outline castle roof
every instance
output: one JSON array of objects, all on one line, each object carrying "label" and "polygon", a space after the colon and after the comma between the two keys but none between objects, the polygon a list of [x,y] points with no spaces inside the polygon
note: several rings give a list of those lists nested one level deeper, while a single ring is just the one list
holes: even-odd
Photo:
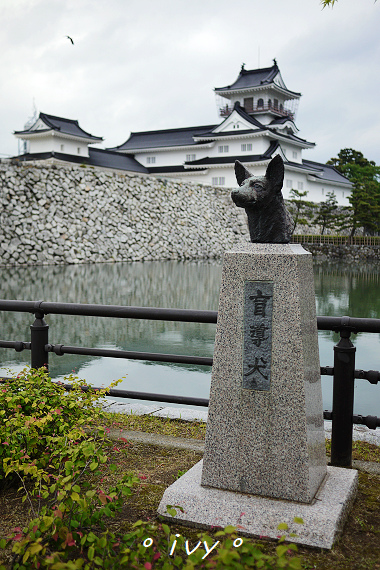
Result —
[{"label": "castle roof", "polygon": [[301,93],[290,91],[285,85],[282,79],[276,60],[274,60],[273,66],[265,68],[260,68],[252,70],[246,70],[243,65],[237,78],[233,84],[227,86],[214,89],[215,93],[222,95],[226,95],[229,93],[243,91],[248,91],[253,89],[272,85],[285,91],[291,97],[300,97]]},{"label": "castle roof", "polygon": [[46,114],[41,112],[38,118],[28,129],[21,131],[15,131],[14,134],[20,138],[29,138],[34,135],[54,131],[59,133],[77,138],[85,139],[90,143],[100,142],[103,141],[103,137],[97,137],[83,130],[79,125],[78,121]]},{"label": "castle roof", "polygon": [[89,156],[79,156],[52,151],[40,153],[31,153],[23,154],[13,158],[16,161],[23,161],[46,160],[51,158],[65,162],[89,166],[94,166],[147,174],[148,170],[131,156],[107,150],[89,147]]},{"label": "castle roof", "polygon": [[121,145],[107,150],[118,151],[127,151],[131,152],[135,150],[141,150],[153,148],[184,146],[194,146],[194,136],[199,136],[209,132],[218,125],[208,125],[206,126],[202,126],[170,129],[155,131],[132,132],[128,140]]}]

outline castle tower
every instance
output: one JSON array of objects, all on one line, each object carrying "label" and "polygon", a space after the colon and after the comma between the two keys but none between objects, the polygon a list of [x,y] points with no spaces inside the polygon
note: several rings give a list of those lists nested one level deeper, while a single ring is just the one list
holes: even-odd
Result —
[{"label": "castle tower", "polygon": [[232,85],[214,89],[217,99],[217,104],[220,116],[224,118],[229,116],[232,112],[234,107],[237,102],[244,108],[245,112],[251,116],[255,116],[262,124],[270,124],[276,119],[290,119],[294,122],[301,93],[291,91],[286,87],[275,59],[272,67],[250,70],[246,70],[243,63],[238,77]]}]

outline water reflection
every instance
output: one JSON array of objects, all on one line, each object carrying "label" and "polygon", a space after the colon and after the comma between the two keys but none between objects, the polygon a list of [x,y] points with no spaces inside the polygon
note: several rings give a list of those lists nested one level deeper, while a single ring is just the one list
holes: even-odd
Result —
[{"label": "water reflection", "polygon": [[[0,298],[10,299],[129,305],[217,310],[221,272],[220,263],[169,262],[99,264],[89,265],[0,268]],[[71,345],[205,356],[212,356],[216,326],[203,324],[48,315],[46,319],[50,326],[50,342]],[[113,380],[125,377],[120,387],[127,389],[202,397],[209,396],[210,367],[155,363],[67,355],[60,357],[53,354],[50,358],[50,370],[53,378],[59,378],[75,369],[79,375],[96,385],[106,385]],[[380,318],[380,299],[378,294],[380,277],[379,267],[367,265],[348,266],[323,264],[314,266],[317,310],[318,315],[369,317]],[[357,350],[357,368],[379,370],[380,336],[361,333],[353,337]],[[0,338],[7,340],[29,340],[29,327],[33,319],[32,315],[2,312],[0,316]],[[380,415],[380,387],[374,386],[363,380],[357,380],[355,412],[365,414]],[[322,330],[319,335],[321,365],[333,365],[332,347],[338,341],[338,335]],[[18,369],[29,362],[30,352],[16,353],[12,350],[0,349],[2,365]],[[331,409],[332,378],[323,377],[324,407]]]}]

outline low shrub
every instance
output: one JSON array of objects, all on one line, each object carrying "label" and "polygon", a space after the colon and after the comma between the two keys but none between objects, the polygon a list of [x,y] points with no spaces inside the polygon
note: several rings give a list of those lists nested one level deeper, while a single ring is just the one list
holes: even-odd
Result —
[{"label": "low shrub", "polygon": [[[0,386],[0,443],[0,476],[2,482],[18,480],[23,494],[22,500],[27,501],[30,508],[31,520],[25,528],[16,527],[10,537],[0,539],[0,548],[11,551],[10,568],[20,570],[47,568],[54,570],[133,568],[139,569],[204,568],[256,568],[271,569],[278,568],[301,569],[300,559],[292,555],[298,548],[294,545],[285,545],[282,537],[274,555],[265,554],[261,545],[237,537],[233,527],[218,531],[211,537],[203,533],[198,533],[198,543],[192,547],[181,535],[172,533],[168,524],[159,520],[134,523],[131,533],[111,532],[107,527],[107,520],[121,511],[126,497],[130,496],[139,478],[132,474],[117,474],[117,465],[109,464],[106,452],[108,430],[100,427],[103,412],[99,400],[106,392],[83,391],[79,388],[85,384],[71,376],[64,379],[74,387],[68,393],[61,383],[52,382],[44,369],[36,370],[25,370],[15,378]],[[101,477],[107,472],[114,473],[116,483],[104,490]],[[175,515],[174,507],[168,507],[169,515]]]}]

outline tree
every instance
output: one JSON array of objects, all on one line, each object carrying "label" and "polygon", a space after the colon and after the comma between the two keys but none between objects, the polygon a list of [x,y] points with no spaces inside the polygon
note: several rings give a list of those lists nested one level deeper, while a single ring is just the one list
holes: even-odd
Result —
[{"label": "tree", "polygon": [[352,237],[355,233],[355,230],[359,227],[363,227],[366,234],[374,235],[380,233],[380,167],[376,163],[365,158],[361,152],[347,148],[341,150],[336,158],[332,158],[326,163],[334,165],[336,169],[348,178],[353,184],[351,195],[349,199],[351,206],[350,210],[346,214],[345,219],[341,220],[340,227],[349,229]]},{"label": "tree", "polygon": [[293,217],[294,223],[294,227],[293,231],[295,232],[297,225],[309,225],[313,218],[312,209],[314,205],[312,202],[306,201],[302,199],[307,196],[308,192],[307,191],[301,192],[295,189],[291,189],[289,195],[290,196],[289,201],[291,203],[288,208]]},{"label": "tree", "polygon": [[323,235],[326,229],[335,229],[336,225],[336,219],[337,209],[338,203],[335,194],[332,192],[328,192],[326,201],[320,203],[317,215],[314,221],[315,224],[319,224],[321,227],[321,235]]}]

